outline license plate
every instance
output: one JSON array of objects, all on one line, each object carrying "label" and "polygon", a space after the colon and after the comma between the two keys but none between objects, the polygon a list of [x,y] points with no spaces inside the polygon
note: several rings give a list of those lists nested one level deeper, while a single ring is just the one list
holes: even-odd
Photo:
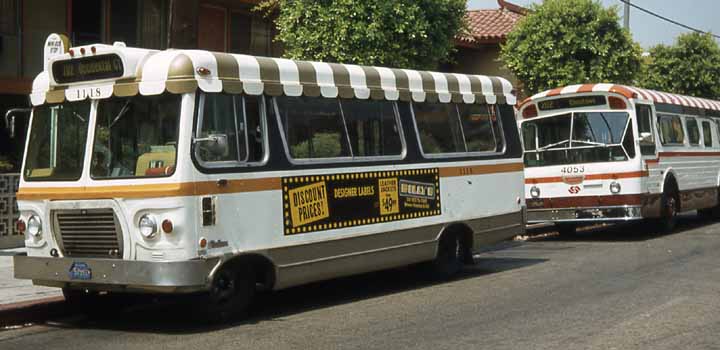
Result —
[{"label": "license plate", "polygon": [[69,270],[69,278],[72,280],[90,280],[92,277],[92,271],[87,263],[81,262],[73,262]]}]

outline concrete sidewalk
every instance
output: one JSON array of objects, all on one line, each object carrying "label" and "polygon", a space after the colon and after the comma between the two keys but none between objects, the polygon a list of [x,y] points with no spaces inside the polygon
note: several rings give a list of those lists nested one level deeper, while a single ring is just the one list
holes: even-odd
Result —
[{"label": "concrete sidewalk", "polygon": [[0,250],[0,309],[6,308],[10,304],[27,304],[27,302],[37,301],[52,298],[62,297],[62,291],[58,288],[53,288],[34,286],[30,280],[23,280],[15,279],[13,273],[13,255],[25,254],[25,248],[19,248],[15,249],[10,249]]}]

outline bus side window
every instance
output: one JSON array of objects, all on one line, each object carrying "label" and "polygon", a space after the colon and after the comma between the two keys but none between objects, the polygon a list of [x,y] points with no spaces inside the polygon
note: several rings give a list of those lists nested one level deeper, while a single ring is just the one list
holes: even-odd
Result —
[{"label": "bus side window", "polygon": [[348,99],[340,102],[348,133],[354,157],[400,156],[403,149],[397,118],[393,102],[387,101],[361,100],[354,100]]},{"label": "bus side window", "polygon": [[198,143],[196,148],[197,156],[204,162],[243,162],[247,160],[247,152],[245,136],[245,123],[242,113],[241,97],[237,95],[219,94],[204,94],[201,99],[200,112],[200,122],[197,138],[222,138],[227,147],[223,149],[211,149],[212,143]]},{"label": "bus side window", "polygon": [[684,133],[682,123],[680,117],[672,115],[658,115],[658,127],[661,138],[662,144],[669,144],[680,145],[684,144]]},{"label": "bus side window", "polygon": [[275,99],[283,127],[291,159],[314,159],[348,157],[352,156],[349,143],[340,109],[340,103],[338,99],[323,98],[278,96]]},{"label": "bus side window", "polygon": [[247,95],[243,97],[244,112],[246,123],[248,146],[248,162],[261,162],[264,157],[265,141],[264,143],[265,127],[262,121],[261,111],[262,109],[262,98],[259,96],[251,96]]},{"label": "bus side window", "polygon": [[704,146],[709,148],[713,146],[713,136],[711,127],[711,123],[708,121],[702,121],[703,142]]},{"label": "bus side window", "polygon": [[695,146],[700,146],[700,132],[696,118],[686,117],[686,124],[688,135],[690,145]]},{"label": "bus side window", "polygon": [[458,110],[454,104],[438,103],[414,103],[413,107],[415,119],[420,138],[421,148],[425,154],[452,153],[467,152],[458,115]]},{"label": "bus side window", "polygon": [[466,141],[468,152],[501,152],[504,146],[504,139],[500,127],[496,106],[483,104],[460,104],[458,106],[463,133]]},{"label": "bus side window", "polygon": [[652,111],[650,106],[646,105],[637,105],[636,110],[638,129],[638,133],[640,137],[640,150],[642,155],[654,155],[656,150],[654,134],[652,130]]},{"label": "bus side window", "polygon": [[223,94],[204,94],[201,99],[200,106],[201,111],[197,137],[201,139],[216,137],[222,138],[227,147],[213,149],[215,145],[210,142],[203,142],[197,143],[196,154],[201,161],[211,163],[215,166],[236,166],[242,163],[259,163],[264,159],[265,151],[264,131],[266,127],[261,114],[262,106],[262,96],[247,96]]}]

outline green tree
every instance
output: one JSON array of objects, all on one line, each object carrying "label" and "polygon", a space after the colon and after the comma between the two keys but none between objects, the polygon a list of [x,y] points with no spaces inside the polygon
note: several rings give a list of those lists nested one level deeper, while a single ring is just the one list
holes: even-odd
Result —
[{"label": "green tree", "polygon": [[657,45],[649,50],[650,55],[640,82],[642,86],[650,89],[713,99],[720,97],[720,47],[710,34],[688,33],[678,37],[675,45]]},{"label": "green tree", "polygon": [[531,94],[548,89],[571,84],[602,82],[632,83],[641,67],[641,50],[639,45],[632,41],[630,34],[620,26],[616,7],[604,8],[597,0],[545,0],[541,5],[531,5],[531,11],[508,36],[506,43],[502,46],[501,57],[505,64],[525,86],[525,92]]},{"label": "green tree", "polygon": [[260,9],[278,10],[276,22],[279,32],[276,38],[285,45],[285,54],[288,58],[368,65],[375,65],[422,69],[436,69],[439,64],[448,61],[454,49],[454,38],[465,29],[464,17],[466,9],[466,0],[270,0],[260,4]]}]

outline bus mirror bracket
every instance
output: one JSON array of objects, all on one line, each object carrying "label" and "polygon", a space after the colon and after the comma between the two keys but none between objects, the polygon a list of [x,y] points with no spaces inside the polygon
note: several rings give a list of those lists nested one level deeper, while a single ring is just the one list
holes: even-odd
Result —
[{"label": "bus mirror bracket", "polygon": [[202,148],[210,153],[215,156],[227,156],[229,152],[228,137],[226,134],[210,134],[206,137],[202,138],[195,138],[192,142],[199,144]]},{"label": "bus mirror bracket", "polygon": [[15,120],[16,115],[21,114],[29,114],[32,110],[29,108],[13,108],[15,109],[10,109],[6,112],[5,117],[5,127],[9,130],[9,134],[10,138],[15,138]]}]

